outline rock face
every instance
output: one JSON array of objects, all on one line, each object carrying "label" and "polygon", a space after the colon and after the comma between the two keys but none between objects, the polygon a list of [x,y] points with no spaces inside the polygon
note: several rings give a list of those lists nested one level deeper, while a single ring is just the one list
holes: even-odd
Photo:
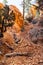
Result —
[{"label": "rock face", "polygon": [[12,11],[13,9],[14,14],[15,12],[15,16],[16,18],[15,23],[13,27],[14,29],[14,26],[16,30],[20,31],[20,30],[23,26],[23,17],[22,13],[20,13],[19,9],[15,6],[11,5],[9,6]]},{"label": "rock face", "polygon": [[[35,27],[32,28],[32,29],[31,28],[29,33],[30,34],[31,39],[34,42],[42,41],[43,40],[43,17],[39,17],[38,21],[37,19],[34,19],[32,22],[33,25],[35,25]],[[33,22],[35,22],[36,21],[36,23],[35,24],[33,24]],[[36,20],[37,20],[37,21]],[[35,25],[36,24],[36,25]]]},{"label": "rock face", "polygon": [[0,4],[0,8],[3,8],[3,4],[1,2]]}]

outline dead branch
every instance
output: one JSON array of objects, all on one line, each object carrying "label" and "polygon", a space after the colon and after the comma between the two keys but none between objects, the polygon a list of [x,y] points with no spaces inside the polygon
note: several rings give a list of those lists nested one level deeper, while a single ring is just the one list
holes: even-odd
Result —
[{"label": "dead branch", "polygon": [[12,48],[6,41],[5,44],[10,50],[14,50],[14,48]]},{"label": "dead branch", "polygon": [[12,53],[8,53],[4,55],[7,57],[18,56],[29,56],[29,57],[33,54],[31,53],[26,52],[20,53],[21,52],[16,53],[18,52],[14,52]]}]

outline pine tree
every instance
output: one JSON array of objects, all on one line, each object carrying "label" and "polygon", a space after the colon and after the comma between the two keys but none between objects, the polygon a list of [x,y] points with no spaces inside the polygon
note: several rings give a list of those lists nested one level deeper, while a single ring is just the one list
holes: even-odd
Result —
[{"label": "pine tree", "polygon": [[[15,15],[12,10],[10,14],[9,13],[10,9],[8,5],[5,5],[5,7],[1,9],[0,10],[0,27],[1,25],[0,30],[0,34],[1,32],[0,36],[1,38],[1,33],[2,35],[4,31],[5,32],[7,30],[6,27],[10,27],[15,23],[13,23],[15,20]],[[12,23],[12,21],[13,21],[13,22]]]}]

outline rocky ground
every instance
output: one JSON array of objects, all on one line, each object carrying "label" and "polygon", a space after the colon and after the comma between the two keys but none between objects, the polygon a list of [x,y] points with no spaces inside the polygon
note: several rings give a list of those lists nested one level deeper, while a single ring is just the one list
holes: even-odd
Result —
[{"label": "rocky ground", "polygon": [[31,23],[31,25],[29,24],[25,24],[24,27],[24,29],[20,31],[18,32],[20,33],[16,33],[15,30],[11,29],[10,31],[10,29],[6,32],[4,33],[4,37],[0,39],[0,65],[43,65],[43,42],[39,41],[36,43],[32,42],[30,37],[29,34],[29,30],[34,27]]},{"label": "rocky ground", "polygon": [[[29,17],[31,18],[26,18],[28,19],[24,22],[26,23],[24,24],[23,19],[23,16],[22,15],[16,7],[12,5],[8,6],[11,8],[9,9],[12,9],[15,14],[16,19],[15,24],[13,27],[7,28],[7,30],[4,34],[3,32],[4,37],[2,38],[0,38],[0,65],[43,65],[43,17],[42,19],[38,19],[41,21],[39,25],[39,21],[37,19],[32,21],[33,18]],[[1,9],[3,6],[4,5],[0,3],[1,6],[0,7]],[[22,25],[23,26],[23,24],[25,25],[24,26],[22,30],[21,29]]]}]

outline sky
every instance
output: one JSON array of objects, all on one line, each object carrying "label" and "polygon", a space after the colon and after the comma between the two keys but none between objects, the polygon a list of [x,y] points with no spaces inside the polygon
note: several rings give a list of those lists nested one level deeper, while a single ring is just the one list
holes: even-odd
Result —
[{"label": "sky", "polygon": [[36,2],[36,0],[32,0],[31,3],[31,4],[35,4]]},{"label": "sky", "polygon": [[[12,4],[16,6],[20,11],[22,14],[23,12],[23,6],[22,8],[21,4],[23,0],[6,0],[8,1],[8,5]],[[0,0],[1,4],[3,1],[4,0]]]},{"label": "sky", "polygon": [[[23,6],[22,8],[21,4],[23,0],[6,0],[8,1],[8,5],[12,4],[16,6],[18,8],[23,15]],[[31,3],[34,4],[36,0],[32,0]],[[3,2],[3,0],[0,0],[0,2]]]}]

